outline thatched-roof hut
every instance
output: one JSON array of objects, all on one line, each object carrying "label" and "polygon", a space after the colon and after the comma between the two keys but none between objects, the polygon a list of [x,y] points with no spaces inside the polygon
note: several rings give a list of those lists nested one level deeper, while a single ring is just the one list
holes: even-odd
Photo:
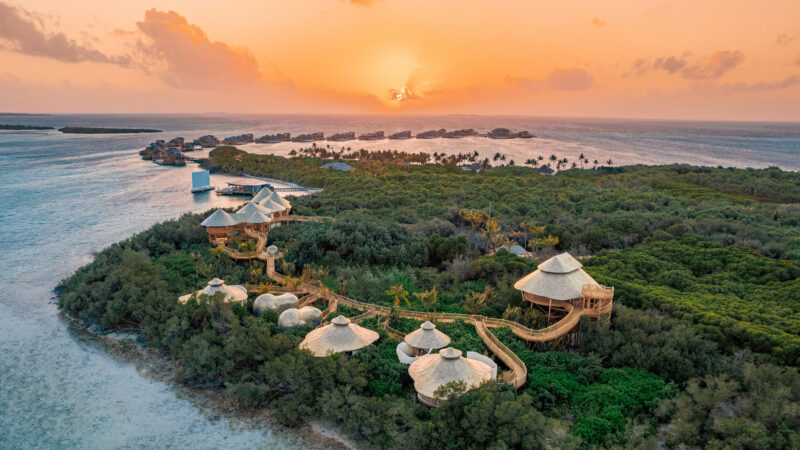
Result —
[{"label": "thatched-roof hut", "polygon": [[538,266],[537,270],[527,275],[515,283],[514,287],[523,292],[524,299],[540,306],[547,306],[549,316],[554,310],[563,312],[569,309],[568,305],[579,306],[588,310],[597,310],[598,314],[610,312],[613,295],[613,289],[601,285],[582,269],[582,264],[569,254],[565,252],[549,259]]},{"label": "thatched-roof hut", "polygon": [[224,302],[242,302],[247,300],[248,294],[245,287],[238,285],[228,285],[224,284],[224,281],[218,278],[214,278],[208,282],[206,287],[192,294],[188,294],[180,297],[178,299],[181,303],[185,303],[194,295],[204,295],[213,296],[219,292],[224,293]]},{"label": "thatched-roof hut", "polygon": [[352,353],[376,341],[379,337],[378,333],[355,324],[351,323],[349,319],[340,315],[331,321],[331,324],[315,329],[308,333],[303,341],[300,345],[300,348],[309,350],[314,356],[321,357],[327,356],[332,353]]},{"label": "thatched-roof hut", "polygon": [[450,343],[450,339],[447,335],[436,329],[435,325],[429,321],[426,321],[416,330],[405,336],[404,340],[409,346],[413,348],[415,354],[426,353],[430,350],[444,348]]},{"label": "thatched-roof hut", "polygon": [[425,355],[420,357],[409,366],[409,374],[414,381],[414,386],[420,401],[426,405],[436,407],[440,400],[434,394],[437,389],[450,382],[461,381],[465,383],[468,390],[476,387],[485,381],[491,379],[492,371],[491,367],[483,362],[462,357],[462,352],[452,348],[446,348],[438,353]]}]

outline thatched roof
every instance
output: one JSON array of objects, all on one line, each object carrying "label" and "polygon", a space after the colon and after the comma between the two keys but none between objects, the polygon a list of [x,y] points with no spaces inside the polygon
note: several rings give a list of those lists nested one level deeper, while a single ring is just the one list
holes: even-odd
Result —
[{"label": "thatched roof", "polygon": [[420,357],[409,366],[409,374],[414,381],[415,390],[419,393],[430,398],[435,398],[434,392],[440,387],[452,381],[464,381],[469,389],[473,388],[490,379],[492,370],[489,365],[482,362],[462,357],[462,352],[452,348],[446,348],[438,353],[425,355]]},{"label": "thatched roof", "polygon": [[[231,286],[224,284],[224,281],[218,278],[214,278],[208,282],[208,285],[195,293],[197,295],[204,295],[213,296],[218,292],[222,292],[224,295],[224,302],[238,301],[236,302],[246,301],[248,296],[247,290],[243,287],[238,285],[233,285]],[[185,303],[195,294],[188,294],[178,298],[181,303]]]},{"label": "thatched roof", "polygon": [[598,284],[592,277],[582,270],[582,264],[568,253],[562,253],[540,264],[537,270],[525,276],[514,284],[515,288],[524,292],[538,296],[552,299],[565,301],[582,297],[582,287],[587,284]]},{"label": "thatched roof", "polygon": [[218,209],[201,223],[202,226],[207,227],[219,227],[232,226],[238,223],[236,219],[230,214],[220,209]]},{"label": "thatched roof", "polygon": [[[276,191],[269,191],[268,195],[265,196],[264,199],[272,201],[286,208],[291,208],[291,203],[287,200],[279,195]],[[262,200],[258,200],[259,203]]]},{"label": "thatched roof", "polygon": [[272,214],[263,208],[251,202],[248,202],[233,215],[237,222],[238,223],[249,223],[253,224],[262,223],[270,223],[273,219]]},{"label": "thatched roof", "polygon": [[321,357],[327,356],[331,353],[347,352],[357,350],[367,346],[378,339],[379,335],[374,331],[362,327],[356,324],[351,323],[349,319],[341,315],[332,320],[331,324],[315,329],[308,333],[303,341],[300,345],[300,348],[309,350],[314,356]]},{"label": "thatched roof", "polygon": [[404,341],[409,345],[416,348],[425,349],[438,349],[446,347],[450,342],[450,338],[445,334],[437,330],[434,324],[429,321],[425,321],[420,327],[420,328],[406,335]]}]

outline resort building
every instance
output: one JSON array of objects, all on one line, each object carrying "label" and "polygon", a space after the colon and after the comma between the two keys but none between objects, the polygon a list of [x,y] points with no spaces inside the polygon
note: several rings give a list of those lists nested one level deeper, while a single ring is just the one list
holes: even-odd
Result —
[{"label": "resort building", "polygon": [[447,348],[437,353],[425,355],[420,357],[409,366],[409,374],[414,381],[414,385],[419,401],[424,404],[436,408],[441,400],[435,396],[435,391],[445,384],[455,381],[463,381],[469,390],[492,378],[492,368],[485,363],[477,360],[462,357],[462,352],[452,348]]},{"label": "resort building", "polygon": [[279,219],[287,217],[291,210],[291,203],[270,189],[263,188],[247,203],[234,213],[228,213],[222,210],[217,210],[200,224],[205,227],[209,235],[209,240],[214,244],[227,242],[230,234],[236,232],[243,232],[247,230],[266,233]]},{"label": "resort building", "polygon": [[360,349],[365,347],[376,341],[379,337],[377,332],[362,327],[356,324],[351,323],[349,319],[341,315],[332,320],[330,324],[315,329],[308,333],[300,345],[300,349],[308,349],[315,357],[324,357],[334,353],[344,353],[349,356]]},{"label": "resort building", "polygon": [[435,325],[429,321],[426,321],[416,330],[405,336],[404,341],[412,350],[412,355],[416,356],[429,353],[432,350],[437,350],[445,347],[450,343],[451,339],[447,335],[436,329]]},{"label": "resort building", "polygon": [[582,269],[582,264],[568,253],[563,253],[545,261],[533,272],[527,275],[515,283],[514,287],[522,292],[523,299],[546,309],[548,318],[554,318],[565,314],[574,308],[582,308],[581,314],[593,317],[611,313],[614,292],[614,288],[601,285]]},{"label": "resort building", "polygon": [[219,292],[224,293],[224,302],[243,302],[247,300],[248,294],[246,288],[240,285],[226,285],[222,279],[214,278],[208,282],[206,287],[194,293],[182,296],[178,299],[181,303],[185,303],[193,296],[207,295],[212,297]]}]

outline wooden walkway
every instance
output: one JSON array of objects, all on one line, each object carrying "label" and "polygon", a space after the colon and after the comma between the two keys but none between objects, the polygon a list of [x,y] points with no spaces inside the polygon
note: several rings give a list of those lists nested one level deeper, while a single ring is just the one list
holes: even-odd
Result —
[{"label": "wooden walkway", "polygon": [[[527,369],[523,361],[491,332],[490,328],[509,327],[516,336],[528,342],[546,342],[556,340],[567,334],[576,327],[584,313],[583,307],[568,305],[569,310],[563,318],[549,326],[541,329],[532,329],[513,321],[477,315],[450,313],[430,313],[397,309],[357,301],[333,292],[321,293],[319,286],[304,281],[296,290],[309,293],[303,300],[301,306],[306,306],[321,298],[328,302],[328,306],[322,313],[321,327],[329,316],[335,312],[341,303],[364,312],[352,319],[356,322],[378,315],[387,317],[393,314],[398,317],[445,322],[460,320],[472,324],[488,349],[498,357],[510,369],[503,374],[502,379],[518,389],[524,385],[527,380]],[[264,249],[266,234],[246,230],[249,236],[258,238],[257,250],[253,252],[236,252],[223,245],[219,246],[233,259],[260,259],[268,262],[267,275],[280,284],[285,284],[285,277],[274,270],[274,257],[268,255]],[[325,218],[296,216],[289,216],[280,221],[301,221],[322,220]],[[388,321],[383,325],[392,338],[402,340],[404,334],[389,327]]]}]

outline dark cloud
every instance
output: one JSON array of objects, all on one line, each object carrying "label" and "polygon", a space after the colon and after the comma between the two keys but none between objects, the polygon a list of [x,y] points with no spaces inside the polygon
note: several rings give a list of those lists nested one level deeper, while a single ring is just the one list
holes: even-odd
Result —
[{"label": "dark cloud", "polygon": [[8,4],[0,2],[0,43],[6,41],[4,47],[10,50],[29,55],[50,58],[69,63],[90,62],[108,63],[126,66],[130,63],[128,57],[121,57],[109,56],[97,50],[81,44],[61,33],[47,33],[40,29],[42,21],[39,16]]},{"label": "dark cloud", "polygon": [[547,87],[554,90],[583,90],[591,88],[593,83],[593,78],[588,72],[583,69],[577,68],[569,68],[567,69],[556,69],[550,72],[546,79]]},{"label": "dark cloud", "polygon": [[593,18],[592,23],[594,25],[600,27],[604,26],[606,22],[598,17],[597,16]]},{"label": "dark cloud", "polygon": [[167,84],[178,87],[210,88],[262,81],[262,75],[255,57],[246,47],[232,47],[225,43],[211,40],[202,28],[187,21],[185,17],[173,11],[165,12],[152,9],[145,12],[145,20],[137,23],[138,30],[143,36],[135,44],[137,57],[147,70],[159,74]]}]

